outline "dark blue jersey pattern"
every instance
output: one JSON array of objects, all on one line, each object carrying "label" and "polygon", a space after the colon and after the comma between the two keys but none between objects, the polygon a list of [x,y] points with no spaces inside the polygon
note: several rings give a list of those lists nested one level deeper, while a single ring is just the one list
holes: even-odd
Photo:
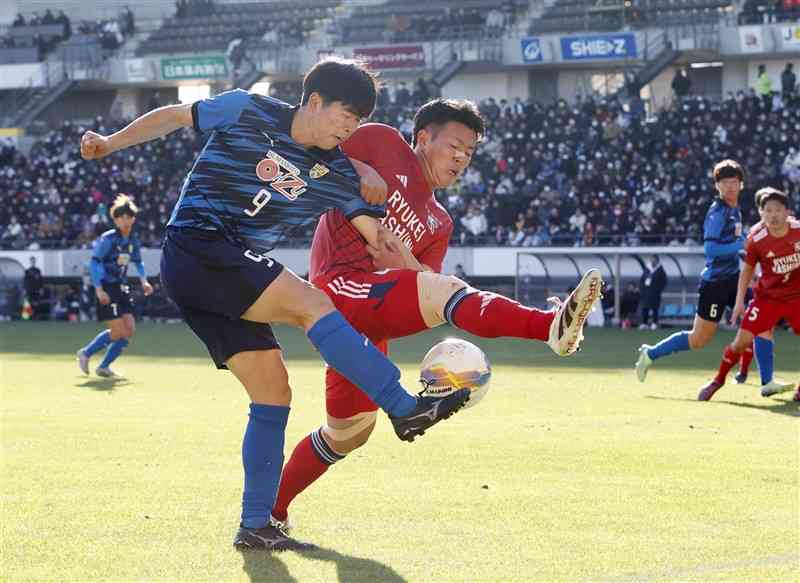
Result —
[{"label": "dark blue jersey pattern", "polygon": [[195,130],[212,133],[185,180],[168,226],[218,231],[234,244],[259,253],[267,253],[295,229],[307,225],[329,209],[338,207],[349,219],[361,214],[382,217],[384,210],[368,205],[360,196],[358,174],[339,148],[328,151],[300,146],[290,137],[291,124],[297,108],[272,98],[236,89],[195,103],[191,109]]},{"label": "dark blue jersey pattern", "polygon": [[138,277],[145,277],[145,272],[141,254],[141,245],[137,235],[131,233],[128,238],[124,238],[117,229],[112,229],[105,232],[94,242],[90,267],[90,272],[93,284],[97,287],[109,284],[123,283],[127,281],[128,273],[128,267],[131,263],[136,267]]},{"label": "dark blue jersey pattern", "polygon": [[706,265],[701,275],[702,279],[706,281],[713,281],[734,278],[739,275],[739,252],[743,249],[742,222],[740,207],[731,207],[718,198],[711,205],[705,218],[703,239]]}]

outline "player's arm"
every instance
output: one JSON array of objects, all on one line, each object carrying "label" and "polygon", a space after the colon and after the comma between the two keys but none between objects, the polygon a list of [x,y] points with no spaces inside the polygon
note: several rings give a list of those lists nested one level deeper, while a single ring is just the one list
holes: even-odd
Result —
[{"label": "player's arm", "polygon": [[132,262],[135,266],[144,295],[148,296],[152,294],[153,290],[152,286],[147,279],[144,264],[141,255],[141,249],[138,243],[134,247]]},{"label": "player's arm", "polygon": [[91,131],[85,132],[82,137],[80,147],[82,157],[87,160],[102,158],[116,151],[140,144],[167,135],[180,128],[193,126],[192,104],[176,104],[158,108],[147,113],[136,119],[123,129],[108,136],[104,136]]},{"label": "player's arm", "polygon": [[725,257],[736,254],[743,249],[744,238],[740,236],[730,243],[721,243],[720,240],[726,216],[720,212],[716,212],[707,216],[704,226],[704,252],[707,257],[712,258]]},{"label": "player's arm", "polygon": [[95,289],[95,293],[101,304],[105,305],[110,302],[110,298],[103,288],[102,283],[105,276],[105,272],[103,264],[103,260],[108,253],[110,246],[110,241],[104,238],[98,238],[93,245],[93,250],[90,265],[90,276]]},{"label": "player's arm", "polygon": [[746,294],[749,287],[750,287],[755,269],[755,267],[744,261],[739,277],[737,287],[737,293],[735,303],[731,317],[731,324],[735,325],[738,319],[744,312],[745,308],[744,303]]},{"label": "player's arm", "polygon": [[432,271],[430,267],[419,262],[408,247],[401,242],[392,232],[387,229],[375,218],[365,215],[360,215],[349,220],[367,242],[367,250],[373,258],[376,269],[384,269],[393,268],[408,269],[416,271]]},{"label": "player's arm", "polygon": [[375,205],[383,205],[386,201],[388,190],[388,185],[376,170],[367,164],[354,158],[348,158],[358,174],[360,179],[360,192],[362,197],[368,204]]}]

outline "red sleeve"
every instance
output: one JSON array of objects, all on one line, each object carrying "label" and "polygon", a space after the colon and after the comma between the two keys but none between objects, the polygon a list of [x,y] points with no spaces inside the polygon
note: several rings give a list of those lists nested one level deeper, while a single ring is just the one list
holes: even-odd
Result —
[{"label": "red sleeve", "polygon": [[744,262],[753,267],[755,267],[759,259],[759,255],[757,250],[757,246],[752,238],[748,237],[748,239],[746,240],[744,249],[745,253]]},{"label": "red sleeve", "polygon": [[374,167],[378,155],[384,156],[395,149],[391,146],[399,140],[406,146],[407,145],[401,134],[395,129],[387,125],[376,123],[368,123],[359,127],[348,140],[341,145],[343,152],[348,156]]},{"label": "red sleeve", "polygon": [[449,246],[449,240],[454,226],[450,223],[446,231],[439,237],[417,257],[418,261],[430,267],[434,272],[439,273],[441,272],[443,261]]}]

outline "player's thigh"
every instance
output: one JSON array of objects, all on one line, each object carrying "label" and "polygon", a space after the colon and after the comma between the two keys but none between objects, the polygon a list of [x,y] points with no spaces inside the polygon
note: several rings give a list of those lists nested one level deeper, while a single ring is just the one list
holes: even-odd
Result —
[{"label": "player's thigh", "polygon": [[392,269],[375,272],[355,272],[339,275],[331,279],[319,279],[314,281],[331,299],[336,307],[351,324],[357,330],[373,340],[405,337],[426,330],[430,327],[423,318],[420,309],[418,295],[418,272],[405,269]]},{"label": "player's thigh", "polygon": [[714,330],[723,316],[726,308],[732,304],[731,292],[733,291],[733,300],[735,300],[735,288],[732,289],[730,281],[702,281],[699,287],[699,291],[698,304],[696,314],[700,319],[714,324]]},{"label": "player's thigh", "polygon": [[[350,419],[366,413],[375,413],[379,407],[364,392],[333,368],[327,367],[325,371],[325,387],[326,411],[329,418],[340,419]],[[374,344],[384,354],[388,354],[388,343],[384,341],[379,341]]]},{"label": "player's thigh", "polygon": [[710,321],[696,314],[690,334],[690,344],[691,348],[699,348],[705,346],[715,335],[718,325],[718,321]]},{"label": "player's thigh", "polygon": [[258,350],[239,352],[230,357],[226,362],[227,366],[245,388],[250,398],[253,403],[268,405],[288,406],[291,401],[291,390],[289,384],[288,376],[281,350],[277,349]]},{"label": "player's thigh", "polygon": [[132,337],[135,331],[135,320],[131,314],[125,314],[120,317],[107,321],[107,324],[110,331],[112,340],[116,340],[124,338],[128,338]]},{"label": "player's thigh", "polygon": [[377,415],[377,411],[368,411],[355,414],[347,418],[339,418],[328,415],[326,425],[323,429],[324,438],[330,447],[336,452],[344,455],[362,446],[367,442],[375,427]]},{"label": "player's thigh", "polygon": [[464,281],[454,276],[430,272],[419,272],[418,277],[418,295],[420,311],[425,322],[430,328],[444,324],[447,320],[445,314],[448,302],[456,292],[468,287]]},{"label": "player's thigh", "polygon": [[335,310],[334,305],[326,295],[307,281],[302,279],[288,269],[284,269],[278,276],[261,294],[258,298],[242,315],[243,319],[256,322],[267,323],[282,323],[306,329],[310,328],[317,320],[326,314]]}]

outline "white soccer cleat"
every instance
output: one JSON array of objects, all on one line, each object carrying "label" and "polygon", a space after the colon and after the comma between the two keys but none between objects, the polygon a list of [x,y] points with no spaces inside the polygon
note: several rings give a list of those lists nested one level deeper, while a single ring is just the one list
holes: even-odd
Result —
[{"label": "white soccer cleat", "polygon": [[653,362],[647,351],[652,347],[646,344],[642,344],[639,349],[639,356],[635,366],[637,377],[640,383],[644,383],[646,379],[647,373],[649,368]]},{"label": "white soccer cleat", "polygon": [[95,371],[95,375],[106,378],[122,378],[123,375],[114,371],[108,367],[98,367]]},{"label": "white soccer cleat", "polygon": [[90,357],[86,353],[83,348],[77,351],[76,356],[78,363],[79,368],[84,375],[89,375],[89,363]]},{"label": "white soccer cleat", "polygon": [[549,331],[549,337],[547,343],[554,352],[560,356],[569,356],[578,350],[583,339],[583,328],[589,314],[600,297],[603,280],[599,270],[591,269],[586,272],[578,285],[563,303],[559,304]]},{"label": "white soccer cleat", "polygon": [[774,379],[761,387],[761,395],[764,397],[769,397],[781,393],[793,390],[795,386],[794,383],[790,383],[783,381]]}]

